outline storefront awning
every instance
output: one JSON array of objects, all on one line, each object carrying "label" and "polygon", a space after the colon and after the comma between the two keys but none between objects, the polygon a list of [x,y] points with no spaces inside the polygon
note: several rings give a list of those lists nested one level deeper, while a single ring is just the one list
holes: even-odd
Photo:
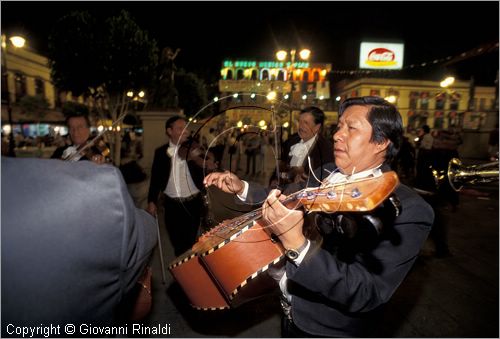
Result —
[{"label": "storefront awning", "polygon": [[[34,114],[26,113],[22,112],[19,107],[12,107],[12,120],[14,124],[25,123],[50,123],[54,124],[59,123],[64,124],[65,120],[62,112],[54,110],[45,110],[42,114],[35,116]],[[1,119],[2,125],[9,123],[8,110],[6,105],[1,105]]]}]

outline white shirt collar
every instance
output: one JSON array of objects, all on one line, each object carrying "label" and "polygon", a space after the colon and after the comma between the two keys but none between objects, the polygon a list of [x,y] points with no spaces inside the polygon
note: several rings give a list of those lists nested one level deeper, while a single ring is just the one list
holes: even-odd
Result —
[{"label": "white shirt collar", "polygon": [[379,168],[383,165],[381,163],[380,165],[374,168],[370,169],[360,172],[354,173],[351,175],[344,174],[340,172],[333,172],[328,176],[326,180],[330,183],[333,184],[339,183],[356,180],[363,178],[369,177],[371,175],[375,176],[379,176],[381,173],[381,169]]}]

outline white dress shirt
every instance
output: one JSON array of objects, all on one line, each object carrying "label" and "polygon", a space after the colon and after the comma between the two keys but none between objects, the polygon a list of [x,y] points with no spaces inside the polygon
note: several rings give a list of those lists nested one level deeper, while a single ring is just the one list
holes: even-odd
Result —
[{"label": "white dress shirt", "polygon": [[171,157],[171,168],[167,185],[164,192],[169,198],[187,198],[200,192],[194,183],[189,170],[187,162],[185,159],[181,159],[178,153],[178,146],[169,141],[169,146],[166,153]]},{"label": "white dress shirt", "polygon": [[314,137],[305,142],[301,138],[300,142],[295,144],[296,145],[291,146],[289,154],[292,157],[290,161],[290,167],[297,167],[302,165],[310,150],[316,142],[318,136],[317,133]]}]

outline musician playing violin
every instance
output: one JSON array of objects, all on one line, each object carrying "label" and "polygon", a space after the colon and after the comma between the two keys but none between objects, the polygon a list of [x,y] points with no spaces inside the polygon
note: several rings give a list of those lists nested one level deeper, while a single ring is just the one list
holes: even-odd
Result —
[{"label": "musician playing violin", "polygon": [[[262,208],[263,219],[278,238],[286,250],[284,268],[273,273],[281,288],[283,312],[282,333],[283,337],[308,337],[313,336],[336,337],[377,337],[376,325],[383,308],[411,269],[430,231],[434,217],[433,210],[416,192],[401,183],[394,192],[394,196],[368,215],[360,212],[323,214],[319,213],[314,220],[322,238],[319,242],[305,236],[305,220],[303,211],[289,209],[281,203],[285,197],[279,190],[273,190],[265,199]],[[390,171],[389,165],[399,150],[403,132],[401,116],[394,105],[378,97],[347,98],[340,106],[338,128],[333,136],[335,164],[325,165],[319,170],[328,173],[324,182],[340,184],[378,175],[379,171]],[[243,182],[230,172],[209,174],[205,179],[206,186],[212,184],[227,192],[233,192],[244,201],[259,201],[264,193],[254,185]]]},{"label": "musician playing violin", "polygon": [[148,212],[156,216],[159,196],[163,192],[165,212],[165,224],[176,256],[180,255],[192,246],[197,238],[203,211],[203,193],[205,189],[203,185],[203,179],[205,175],[217,167],[212,156],[205,156],[205,152],[188,140],[189,133],[186,127],[186,120],[180,116],[173,116],[166,121],[165,130],[169,140],[168,143],[156,149],[152,166],[151,177],[148,198]]},{"label": "musician playing violin", "polygon": [[[60,159],[65,159],[91,139],[90,126],[90,121],[88,115],[84,114],[76,114],[67,116],[66,121],[69,131],[69,135],[71,140],[71,144],[57,148],[52,155],[51,158]],[[83,154],[80,160],[90,160],[98,164],[102,164],[106,162],[105,156],[100,153],[100,150],[91,148],[90,151]]]},{"label": "musician playing violin", "polygon": [[322,131],[325,120],[325,115],[323,111],[317,107],[309,106],[301,110],[298,119],[298,129],[297,133],[290,136],[283,145],[282,158],[280,165],[280,183],[297,182],[307,180],[311,171],[325,164],[333,161],[332,142],[323,136]]}]

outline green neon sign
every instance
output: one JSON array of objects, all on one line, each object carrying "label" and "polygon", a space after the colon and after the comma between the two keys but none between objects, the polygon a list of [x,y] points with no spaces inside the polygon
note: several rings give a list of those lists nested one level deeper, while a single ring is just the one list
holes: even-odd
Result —
[{"label": "green neon sign", "polygon": [[[235,60],[234,62],[230,60],[224,60],[223,63],[223,67],[251,68],[259,67],[260,68],[281,68],[285,67],[287,68],[291,67],[291,62],[267,61],[262,61],[258,62],[249,60]],[[294,68],[298,69],[303,68],[309,68],[309,62],[294,62]]]}]

